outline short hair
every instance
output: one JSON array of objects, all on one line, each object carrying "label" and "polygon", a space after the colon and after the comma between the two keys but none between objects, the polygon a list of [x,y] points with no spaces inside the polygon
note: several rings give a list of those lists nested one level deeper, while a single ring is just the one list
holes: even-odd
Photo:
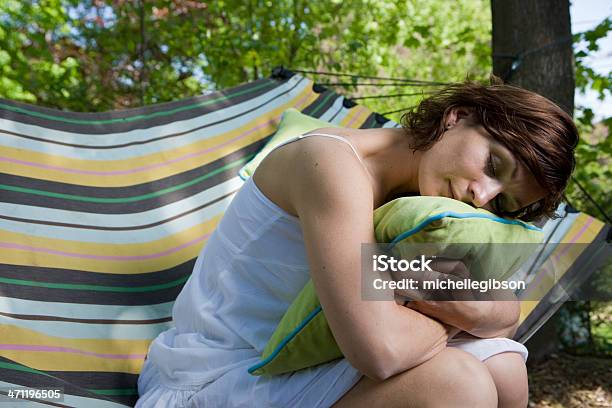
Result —
[{"label": "short hair", "polygon": [[471,81],[450,85],[422,101],[401,117],[401,126],[414,136],[412,148],[416,150],[427,150],[440,139],[445,130],[445,120],[452,108],[463,107],[468,108],[473,114],[474,121],[481,126],[497,141],[510,150],[518,161],[525,165],[544,189],[546,194],[544,198],[521,210],[503,215],[530,221],[543,216],[553,217],[555,210],[561,201],[563,194],[575,165],[574,151],[579,139],[577,128],[569,115],[553,102],[539,94],[514,86],[502,84],[497,78],[492,77],[490,86]]}]

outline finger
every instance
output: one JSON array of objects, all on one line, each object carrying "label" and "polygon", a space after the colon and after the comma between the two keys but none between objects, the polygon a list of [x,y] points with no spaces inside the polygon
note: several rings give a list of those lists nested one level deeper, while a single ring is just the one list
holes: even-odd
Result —
[{"label": "finger", "polygon": [[440,258],[436,257],[430,264],[431,269],[444,273],[464,278],[470,278],[470,272],[464,262],[460,260],[451,259],[447,258]]}]

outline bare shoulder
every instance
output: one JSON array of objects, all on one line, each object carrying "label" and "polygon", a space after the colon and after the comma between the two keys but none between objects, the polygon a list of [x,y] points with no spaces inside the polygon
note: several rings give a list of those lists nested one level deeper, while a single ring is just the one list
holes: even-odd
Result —
[{"label": "bare shoulder", "polygon": [[309,202],[322,199],[332,204],[329,200],[356,200],[372,202],[372,187],[368,173],[349,145],[340,141],[323,138],[309,138],[301,141],[302,145],[293,152],[292,161],[294,165],[290,175],[297,182],[292,184],[289,190],[292,200],[298,208],[301,201]]},{"label": "bare shoulder", "polygon": [[316,137],[310,137],[289,144],[273,152],[261,163],[254,176],[254,180],[262,192],[278,205],[291,214],[299,217],[300,205],[316,205],[324,200],[329,204],[338,199],[355,200],[372,203],[372,186],[367,172],[348,144],[328,138]]}]

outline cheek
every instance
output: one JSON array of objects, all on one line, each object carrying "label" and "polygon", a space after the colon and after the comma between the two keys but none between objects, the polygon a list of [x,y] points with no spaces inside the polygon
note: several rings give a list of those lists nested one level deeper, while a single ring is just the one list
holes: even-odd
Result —
[{"label": "cheek", "polygon": [[477,154],[480,152],[472,152],[455,157],[455,161],[452,163],[453,167],[451,171],[453,176],[463,178],[470,180],[477,180],[482,176],[486,167],[488,156],[481,154]]},{"label": "cheek", "polygon": [[519,183],[518,190],[522,192],[525,196],[523,202],[527,203],[532,204],[542,199],[546,196],[545,191],[535,179],[531,175],[528,180],[524,181],[524,183]]},{"label": "cheek", "polygon": [[419,170],[418,180],[419,186],[419,191],[420,195],[436,195],[440,189],[441,180],[445,177],[444,173],[444,169],[440,168],[442,166],[436,166],[436,163],[435,163],[430,160],[424,162]]}]

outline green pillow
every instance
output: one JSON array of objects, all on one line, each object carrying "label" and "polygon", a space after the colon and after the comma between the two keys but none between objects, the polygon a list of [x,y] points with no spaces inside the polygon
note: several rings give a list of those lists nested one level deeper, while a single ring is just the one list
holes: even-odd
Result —
[{"label": "green pillow", "polygon": [[326,127],[340,127],[338,126],[304,114],[294,108],[290,108],[283,112],[279,126],[276,132],[257,155],[240,169],[238,174],[244,181],[254,173],[256,168],[267,155],[272,150],[277,146],[290,139],[316,129]]},{"label": "green pillow", "polygon": [[[442,249],[449,244],[475,244],[459,246],[467,251],[478,248],[478,261],[485,270],[495,271],[494,275],[498,279],[507,278],[532,254],[523,247],[509,246],[502,247],[498,245],[478,245],[478,243],[517,243],[534,244],[542,242],[542,232],[538,227],[519,221],[501,218],[483,209],[477,209],[463,202],[443,197],[417,196],[396,199],[374,210],[375,233],[377,242],[386,243],[437,243]],[[327,323],[310,279],[303,289],[287,310],[265,348],[260,362],[247,369],[252,375],[275,375],[294,371],[343,357]]]},{"label": "green pillow", "polygon": [[452,258],[459,259],[469,262],[471,278],[479,279],[493,278],[499,280],[506,280],[532,255],[529,251],[534,246],[502,245],[478,245],[483,244],[532,244],[541,242],[542,233],[539,228],[518,220],[501,218],[486,210],[474,208],[470,205],[460,201],[443,197],[433,197],[422,196],[403,198],[387,203],[374,211],[375,234],[378,242],[388,242],[396,244],[400,257],[407,259],[412,258],[410,245],[402,246],[401,243],[434,243],[435,251],[440,254],[452,254]]}]

